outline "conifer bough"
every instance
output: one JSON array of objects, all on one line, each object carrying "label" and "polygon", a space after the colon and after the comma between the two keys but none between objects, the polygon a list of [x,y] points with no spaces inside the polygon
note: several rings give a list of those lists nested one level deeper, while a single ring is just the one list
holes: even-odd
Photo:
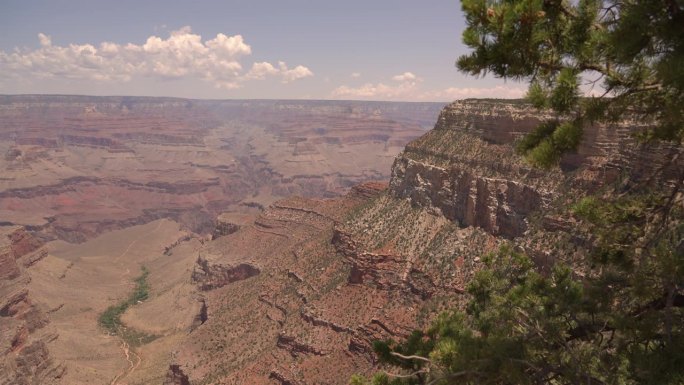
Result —
[{"label": "conifer bough", "polygon": [[[537,165],[554,166],[565,152],[575,150],[582,139],[582,127],[593,122],[612,123],[627,117],[643,121],[640,140],[669,141],[677,151],[669,165],[675,176],[665,184],[625,182],[611,190],[609,185],[600,197],[587,196],[562,209],[578,223],[571,231],[592,242],[585,248],[574,245],[573,255],[562,255],[562,248],[555,249],[557,261],[549,273],[540,273],[530,258],[509,245],[483,259],[484,265],[469,284],[467,292],[471,299],[465,309],[455,309],[440,316],[426,331],[415,331],[405,342],[378,341],[373,345],[380,360],[388,366],[370,379],[354,375],[351,385],[426,384],[465,384],[512,385],[516,384],[591,385],[684,384],[684,167],[678,168],[674,158],[682,156],[684,129],[684,0],[497,0],[461,0],[467,23],[462,39],[472,52],[457,59],[458,69],[477,76],[486,74],[529,82],[528,100],[537,107],[554,110],[557,116],[521,140],[518,149]],[[601,95],[583,98],[581,88],[590,79],[601,90]]]},{"label": "conifer bough", "polygon": [[[684,135],[684,0],[581,0],[577,1],[559,0],[461,0],[468,27],[463,34],[463,42],[473,51],[460,57],[456,64],[461,71],[477,76],[489,73],[501,78],[530,81],[527,99],[536,107],[556,111],[558,119],[545,123],[521,142],[519,148],[532,162],[542,166],[554,165],[563,153],[576,149],[581,139],[583,126],[593,122],[612,123],[627,117],[639,120],[650,128],[638,133],[642,140],[661,139],[681,143]],[[585,91],[593,91],[591,97],[581,97]]]}]

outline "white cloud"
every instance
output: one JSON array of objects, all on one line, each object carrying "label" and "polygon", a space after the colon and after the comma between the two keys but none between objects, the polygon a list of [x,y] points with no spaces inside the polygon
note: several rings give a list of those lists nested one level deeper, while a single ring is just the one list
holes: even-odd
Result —
[{"label": "white cloud", "polygon": [[206,46],[218,54],[227,57],[235,57],[243,55],[251,55],[251,47],[244,43],[243,37],[239,35],[229,37],[222,33],[219,33],[215,38],[206,42]]},{"label": "white cloud", "polygon": [[279,62],[279,64],[284,83],[291,82],[300,79],[308,77],[313,76],[313,72],[306,67],[299,65],[292,69],[288,69],[288,68],[284,62]]},{"label": "white cloud", "polygon": [[260,80],[270,76],[280,76],[283,83],[288,83],[303,78],[313,76],[313,72],[306,67],[299,65],[293,69],[289,69],[285,62],[278,62],[278,68],[268,62],[258,62],[253,64],[249,72],[245,75],[245,79],[256,79]]},{"label": "white cloud", "polygon": [[414,101],[450,101],[455,99],[492,97],[497,98],[522,98],[527,90],[521,87],[498,86],[485,88],[467,87],[461,88],[457,87],[435,90],[424,90],[422,86],[422,79],[410,72],[391,77],[396,83],[392,84],[378,83],[367,83],[359,87],[341,86],[333,90],[330,96],[335,99],[395,100]]},{"label": "white cloud", "polygon": [[359,87],[341,86],[332,91],[331,98],[342,99],[371,99],[394,100],[409,100],[418,92],[418,84],[423,80],[410,72],[406,72],[402,74],[391,77],[397,84],[388,85],[383,83],[367,83]]},{"label": "white cloud", "polygon": [[41,46],[46,47],[52,46],[51,45],[51,37],[42,33],[39,33],[38,36]]},{"label": "white cloud", "polygon": [[100,81],[130,81],[137,76],[165,79],[190,78],[203,80],[221,88],[239,88],[245,80],[263,79],[267,76],[280,76],[283,84],[314,75],[307,67],[299,65],[291,69],[283,62],[278,62],[278,68],[266,62],[254,63],[249,72],[244,73],[240,59],[252,53],[252,47],[246,43],[241,35],[229,36],[219,32],[213,39],[203,41],[201,36],[192,32],[191,27],[187,26],[170,33],[169,37],[149,36],[142,46],[133,43],[123,44],[103,42],[96,46],[89,44],[70,44],[66,46],[53,45],[50,36],[42,33],[38,35],[40,47],[36,49],[16,49],[11,52],[0,51],[0,77],[28,78],[52,78],[85,79]]},{"label": "white cloud", "polygon": [[341,86],[332,91],[331,97],[337,99],[369,99],[392,100],[405,100],[410,99],[415,92],[416,85],[412,83],[404,83],[397,85],[388,85],[381,83],[374,84],[372,83],[367,83],[359,87]]},{"label": "white cloud", "polygon": [[357,78],[361,77],[361,74],[358,72],[354,72],[349,76],[352,78]]},{"label": "white cloud", "polygon": [[257,62],[252,65],[252,67],[245,77],[248,79],[256,79],[260,80],[265,78],[266,76],[270,76],[277,75],[278,71],[271,63],[265,62]]},{"label": "white cloud", "polygon": [[412,82],[418,80],[417,76],[410,72],[404,72],[403,74],[397,75],[392,77],[392,80],[402,82]]},{"label": "white cloud", "polygon": [[522,87],[494,86],[495,87],[478,88],[476,87],[466,87],[462,88],[458,87],[450,87],[442,90],[427,92],[421,96],[425,99],[444,100],[448,100],[472,98],[523,98],[527,90]]}]

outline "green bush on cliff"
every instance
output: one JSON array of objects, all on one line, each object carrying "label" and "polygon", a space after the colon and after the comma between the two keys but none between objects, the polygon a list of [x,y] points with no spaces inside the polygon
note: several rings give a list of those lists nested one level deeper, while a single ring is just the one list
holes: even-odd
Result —
[{"label": "green bush on cliff", "polygon": [[581,276],[565,265],[557,264],[549,275],[539,274],[530,258],[507,247],[485,259],[485,268],[477,273],[467,289],[471,299],[465,311],[455,310],[441,315],[427,331],[414,332],[408,340],[401,343],[390,341],[376,342],[375,349],[380,361],[393,368],[368,381],[356,376],[351,383],[381,385],[420,384],[681,384],[684,379],[684,317],[682,295],[667,290],[677,285],[684,273],[684,259],[670,252],[681,241],[684,229],[680,223],[679,228],[659,240],[649,252],[649,259],[642,260],[622,250],[612,248],[609,255],[598,249],[593,260],[597,267],[590,270],[591,277]]},{"label": "green bush on cliff", "polygon": [[[370,379],[355,375],[351,384],[684,384],[684,171],[671,166],[681,154],[684,124],[684,3],[679,0],[575,0],[462,0],[462,6],[468,23],[462,39],[473,51],[457,60],[458,69],[474,75],[492,73],[496,76],[529,81],[528,100],[537,107],[554,111],[557,116],[520,141],[517,148],[534,164],[548,168],[556,165],[563,154],[577,148],[582,138],[582,127],[591,122],[612,123],[627,115],[648,126],[636,134],[643,140],[669,141],[676,153],[665,167],[672,171],[666,178],[657,169],[651,179],[636,182],[628,179],[599,196],[584,197],[565,211],[576,219],[577,226],[570,231],[587,242],[574,257],[558,256],[550,272],[541,273],[530,258],[509,245],[485,259],[485,267],[477,273],[468,288],[470,299],[466,309],[455,309],[440,316],[428,330],[416,332],[405,342],[383,341],[375,345],[376,354],[387,369]],[[588,78],[603,86],[603,97],[582,97],[580,87]],[[669,180],[657,186],[655,180]]]}]

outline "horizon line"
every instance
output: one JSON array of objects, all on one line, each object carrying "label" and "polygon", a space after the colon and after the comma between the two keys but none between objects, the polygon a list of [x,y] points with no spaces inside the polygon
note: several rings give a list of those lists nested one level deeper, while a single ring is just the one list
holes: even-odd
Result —
[{"label": "horizon line", "polygon": [[33,97],[37,96],[54,97],[82,97],[105,98],[125,98],[170,99],[200,101],[301,101],[324,102],[348,102],[393,103],[412,103],[449,104],[457,101],[472,100],[491,100],[514,101],[524,100],[526,98],[471,98],[453,99],[450,101],[413,101],[391,100],[386,100],[346,99],[321,99],[313,98],[309,99],[305,98],[213,98],[189,97],[169,96],[133,95],[104,95],[82,94],[44,93],[32,93],[6,94],[0,93],[0,97]]}]

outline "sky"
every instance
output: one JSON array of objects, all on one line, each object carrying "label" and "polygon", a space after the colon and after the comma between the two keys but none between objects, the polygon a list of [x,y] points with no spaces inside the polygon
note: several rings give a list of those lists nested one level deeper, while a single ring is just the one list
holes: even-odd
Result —
[{"label": "sky", "polygon": [[288,0],[196,1],[146,0],[0,0],[0,94],[66,94],[164,96],[210,99],[331,99],[421,101],[448,101],[471,97],[522,97],[525,85],[490,77],[476,78],[459,72],[453,64],[459,56],[468,52],[460,40],[465,24],[458,0]]}]

